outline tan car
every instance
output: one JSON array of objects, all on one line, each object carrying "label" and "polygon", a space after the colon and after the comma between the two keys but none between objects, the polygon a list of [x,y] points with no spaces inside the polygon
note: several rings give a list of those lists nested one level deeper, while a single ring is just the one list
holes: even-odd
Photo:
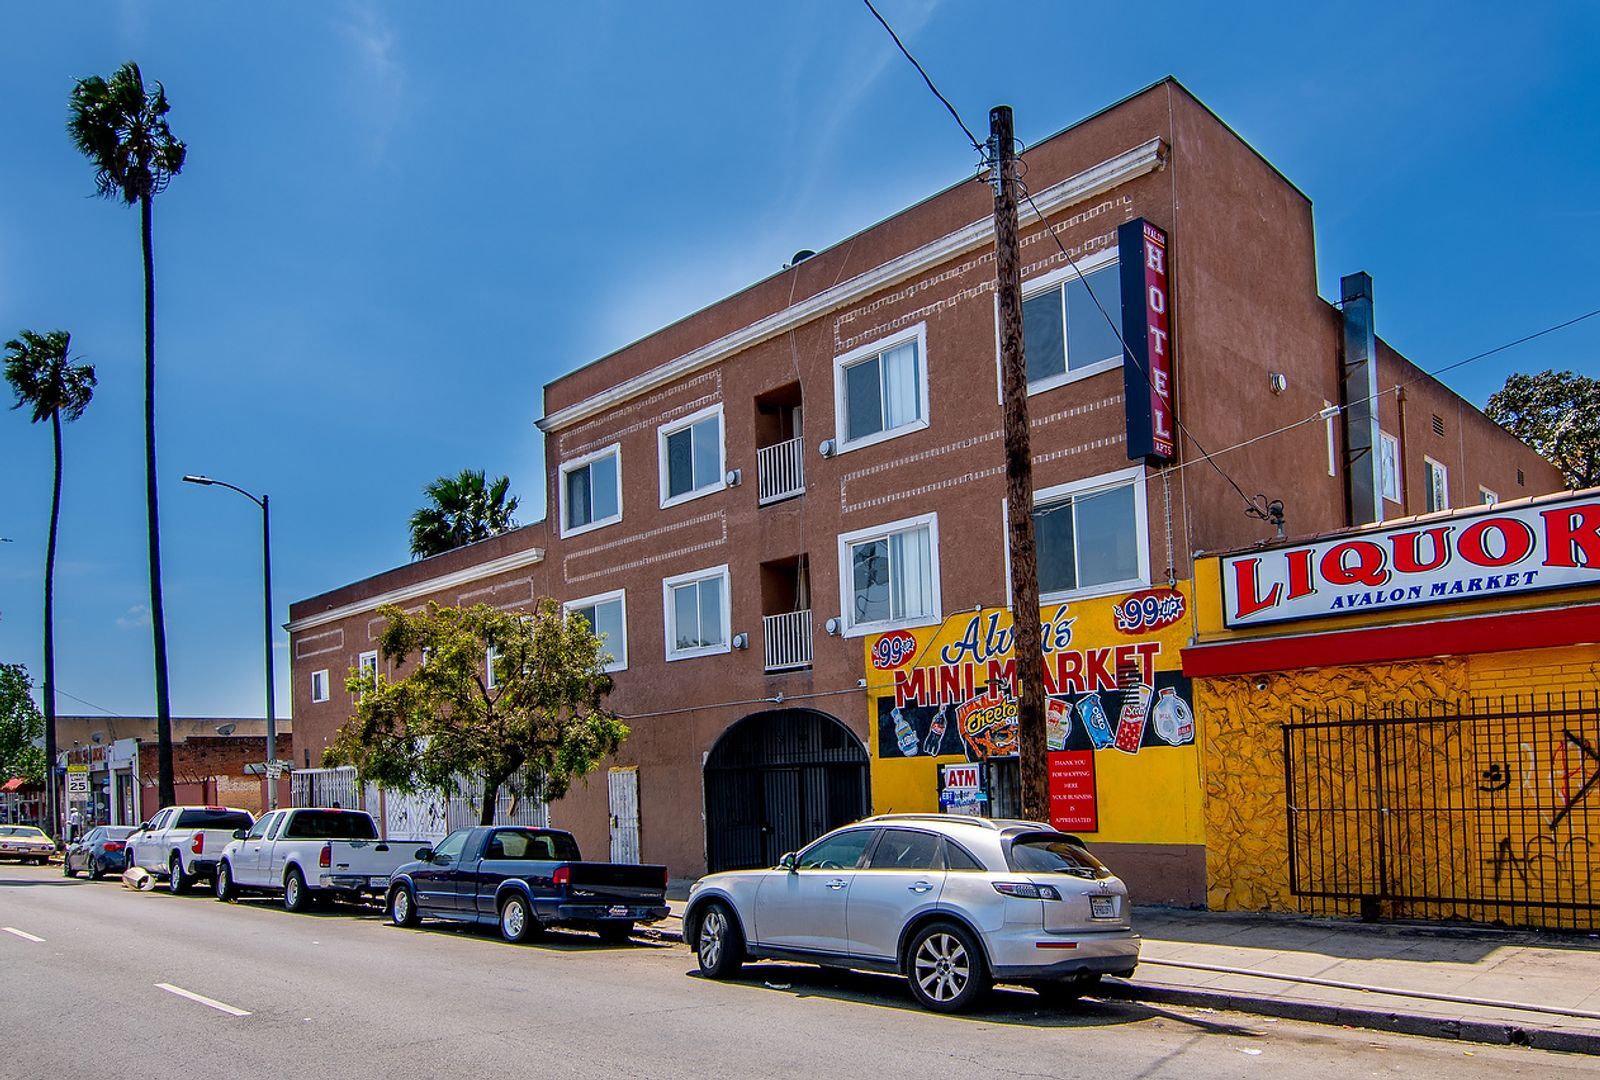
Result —
[{"label": "tan car", "polygon": [[34,862],[39,865],[46,864],[55,851],[55,844],[41,829],[32,826],[14,825],[0,825],[0,859],[16,859],[23,863]]}]

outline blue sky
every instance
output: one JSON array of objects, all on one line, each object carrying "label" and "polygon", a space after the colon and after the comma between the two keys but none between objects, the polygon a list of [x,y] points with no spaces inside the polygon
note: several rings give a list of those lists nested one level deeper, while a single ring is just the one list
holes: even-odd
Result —
[{"label": "blue sky", "polygon": [[[77,351],[99,367],[100,390],[86,417],[69,428],[57,595],[58,684],[63,712],[153,712],[142,480],[140,291],[137,212],[92,198],[91,172],[63,133],[72,80],[134,59],[167,86],[190,163],[155,207],[158,296],[158,439],[173,707],[178,715],[262,714],[258,512],[241,497],[177,483],[184,472],[204,472],[273,496],[276,622],[291,602],[407,560],[406,521],[428,479],[469,466],[510,474],[526,522],[541,516],[541,384],[774,271],[799,247],[822,248],[971,173],[972,150],[865,9],[852,0],[792,3],[381,4],[351,0],[248,6],[127,2],[0,7],[3,172],[0,176],[0,341],[23,328],[72,330]],[[1425,367],[1437,367],[1600,305],[1599,8],[1593,4],[1229,5],[1008,4],[882,0],[881,8],[976,131],[996,101],[1014,105],[1019,136],[1033,142],[1169,73],[1176,75],[1313,198],[1324,296],[1356,268],[1374,274],[1379,332]],[[41,672],[41,586],[51,469],[48,428],[0,413],[0,558],[0,656]],[[1511,371],[1565,366],[1600,375],[1600,319],[1449,374],[1447,381],[1480,405]],[[287,635],[278,634],[279,712],[287,713]]]}]

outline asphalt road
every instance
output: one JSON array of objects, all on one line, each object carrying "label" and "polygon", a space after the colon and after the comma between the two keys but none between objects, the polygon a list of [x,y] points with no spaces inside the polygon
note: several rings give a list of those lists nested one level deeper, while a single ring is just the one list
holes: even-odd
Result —
[{"label": "asphalt road", "polygon": [[489,933],[451,928],[396,929],[371,910],[340,908],[298,917],[263,899],[222,906],[202,892],[183,898],[126,891],[115,881],[65,880],[58,870],[2,864],[0,870],[1,1077],[31,1080],[112,1077],[298,1078],[332,1076],[787,1077],[964,1077],[1263,1077],[1594,1077],[1594,1059],[1515,1048],[1476,1046],[1195,1010],[1092,1000],[1050,1010],[1026,990],[1000,990],[984,1012],[962,1019],[928,1014],[914,1006],[900,980],[776,964],[752,966],[742,981],[716,984],[697,977],[687,948],[644,941],[612,948],[585,934],[553,934],[537,945],[508,946]]}]

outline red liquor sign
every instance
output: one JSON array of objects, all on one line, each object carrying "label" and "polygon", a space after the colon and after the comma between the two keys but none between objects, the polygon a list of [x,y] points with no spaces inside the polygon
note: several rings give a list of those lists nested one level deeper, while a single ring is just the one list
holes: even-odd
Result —
[{"label": "red liquor sign", "polygon": [[1128,353],[1124,365],[1125,397],[1129,459],[1171,461],[1175,456],[1174,362],[1171,323],[1167,233],[1144,219],[1136,219],[1118,227],[1123,337]]}]

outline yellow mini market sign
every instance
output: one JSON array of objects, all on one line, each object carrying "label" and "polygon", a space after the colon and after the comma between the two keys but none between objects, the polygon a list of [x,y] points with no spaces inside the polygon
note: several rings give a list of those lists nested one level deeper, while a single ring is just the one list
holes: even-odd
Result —
[{"label": "yellow mini market sign", "polygon": [[[1183,585],[1041,608],[1053,819],[1103,842],[1201,843],[1196,722],[1188,680],[1182,677],[1180,651],[1191,635],[1190,588]],[[866,637],[864,660],[872,737],[874,810],[878,812],[940,810],[940,765],[1001,761],[1016,753],[1015,655],[1010,611],[997,608],[954,614],[936,626],[891,631]]]}]

